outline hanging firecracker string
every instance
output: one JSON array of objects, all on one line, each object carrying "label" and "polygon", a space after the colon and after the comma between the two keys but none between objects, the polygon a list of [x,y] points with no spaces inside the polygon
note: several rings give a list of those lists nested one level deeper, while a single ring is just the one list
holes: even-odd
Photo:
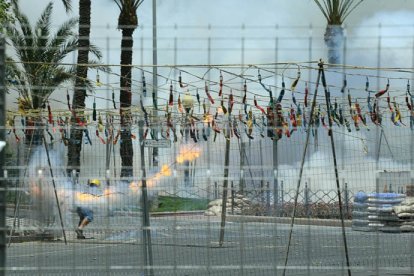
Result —
[{"label": "hanging firecracker string", "polygon": [[292,83],[291,87],[291,91],[292,93],[294,92],[299,81],[301,76],[300,68],[298,67],[297,77],[296,78]]},{"label": "hanging firecracker string", "polygon": [[[245,106],[247,103],[247,84],[245,79],[243,87],[244,94],[242,100],[242,102]],[[247,116],[247,113],[246,114]]]},{"label": "hanging firecracker string", "polygon": [[87,128],[85,128],[84,131],[85,136],[89,144],[92,145],[92,143],[91,139],[89,135],[89,132]]},{"label": "hanging firecracker string", "polygon": [[301,106],[300,103],[297,107],[296,118],[296,122],[298,127],[301,127],[302,125],[302,113]]},{"label": "hanging firecracker string", "polygon": [[411,102],[411,105],[409,99],[408,95],[412,96],[411,95],[410,90],[410,84],[408,79],[407,88],[405,99],[406,104],[409,111],[412,111],[413,110],[413,106]]},{"label": "hanging firecracker string", "polygon": [[365,118],[362,114],[361,108],[357,100],[356,99],[355,106],[356,112],[358,116],[358,117],[364,125],[365,126],[366,126],[366,122]]},{"label": "hanging firecracker string", "polygon": [[143,71],[142,73],[142,88],[143,96],[145,97],[147,96],[146,81],[145,76]]},{"label": "hanging firecracker string", "polygon": [[254,103],[255,107],[259,109],[263,114],[266,114],[265,110],[260,106],[258,104],[256,98],[256,96],[254,96]]},{"label": "hanging firecracker string", "polygon": [[103,133],[102,132],[104,131],[104,127],[101,115],[99,115],[98,118],[98,128],[99,132]]},{"label": "hanging firecracker string", "polygon": [[169,106],[173,106],[173,86],[171,81],[169,89]]},{"label": "hanging firecracker string", "polygon": [[390,85],[389,83],[389,79],[388,79],[386,87],[384,90],[380,90],[379,92],[375,94],[375,97],[378,98],[385,94],[388,90]]},{"label": "hanging firecracker string", "polygon": [[53,118],[50,105],[48,100],[47,102],[48,116],[48,120],[49,124],[52,124],[53,122]]},{"label": "hanging firecracker string", "polygon": [[294,131],[298,130],[297,129],[297,124],[295,111],[292,106],[290,110],[290,115],[289,115],[292,128],[290,132],[291,135]]},{"label": "hanging firecracker string", "polygon": [[178,78],[179,82],[180,88],[184,88],[188,86],[188,84],[186,85],[184,85],[182,81],[181,70],[179,73],[179,80]]},{"label": "hanging firecracker string", "polygon": [[307,102],[309,91],[308,87],[308,83],[306,81],[305,86],[305,91],[304,102],[304,106],[306,107],[308,106]]},{"label": "hanging firecracker string", "polygon": [[102,144],[106,144],[105,140],[100,136],[99,131],[100,130],[96,129],[96,135],[100,140]]},{"label": "hanging firecracker string", "polygon": [[216,103],[214,101],[214,100],[211,95],[210,96],[207,80],[205,83],[205,92],[208,98],[211,103],[212,104]]},{"label": "hanging firecracker string", "polygon": [[343,86],[341,88],[341,93],[345,93],[347,85],[347,81],[346,77],[344,77],[343,82]]},{"label": "hanging firecracker string", "polygon": [[232,90],[230,90],[229,101],[228,103],[229,113],[232,113],[234,102],[234,96],[233,98]]},{"label": "hanging firecracker string", "polygon": [[221,97],[222,96],[223,86],[223,78],[221,70],[220,72],[219,87],[219,95],[217,96]]},{"label": "hanging firecracker string", "polygon": [[387,94],[387,101],[388,107],[391,113],[393,112],[393,109],[391,105],[390,99],[389,92]]},{"label": "hanging firecracker string", "polygon": [[178,109],[180,113],[183,113],[183,109],[180,97],[180,95],[179,93],[177,104],[178,102]]},{"label": "hanging firecracker string", "polygon": [[262,78],[260,72],[260,70],[258,70],[258,78],[259,82],[261,85],[269,94],[270,101],[273,101],[273,97],[271,88],[269,87],[270,88],[266,88],[266,87],[262,82]]},{"label": "hanging firecracker string", "polygon": [[93,105],[92,120],[95,121],[96,121],[97,117],[96,119],[97,112],[96,114],[96,106],[95,97],[94,100]]},{"label": "hanging firecracker string", "polygon": [[117,109],[116,104],[115,97],[115,93],[113,88],[112,91],[112,96],[113,108],[116,109]]},{"label": "hanging firecracker string", "polygon": [[282,76],[282,87],[281,91],[277,100],[278,103],[281,103],[283,99],[285,92],[285,87],[284,76]]},{"label": "hanging firecracker string", "polygon": [[227,110],[225,106],[224,105],[224,98],[222,94],[221,99],[221,104],[220,105],[223,112],[223,114],[227,114]]},{"label": "hanging firecracker string", "polygon": [[65,92],[67,92],[66,96],[67,102],[68,110],[71,111],[70,98],[68,90]]},{"label": "hanging firecracker string", "polygon": [[198,87],[196,90],[196,97],[199,107],[199,113],[200,111],[200,105],[201,107],[200,102],[200,96],[198,92]]},{"label": "hanging firecracker string", "polygon": [[253,116],[251,108],[250,109],[248,113],[248,118],[246,124],[247,125],[246,134],[249,139],[253,140],[255,138],[252,136],[253,132]]}]

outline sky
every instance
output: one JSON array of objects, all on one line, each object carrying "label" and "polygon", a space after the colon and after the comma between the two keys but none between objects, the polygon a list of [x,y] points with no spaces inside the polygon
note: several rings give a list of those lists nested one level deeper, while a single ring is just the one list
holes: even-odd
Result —
[{"label": "sky", "polygon": [[[309,60],[309,55],[307,50],[308,38],[312,36],[312,59],[326,58],[326,48],[323,41],[323,36],[325,29],[325,20],[313,0],[212,0],[208,1],[196,0],[157,0],[158,39],[158,64],[204,64],[208,63],[207,38],[211,37],[211,47],[210,64],[242,63],[240,51],[242,38],[244,38],[246,51],[243,59],[244,63],[261,63],[274,61],[275,37],[279,38],[278,61],[302,61]],[[414,1],[404,0],[365,0],[346,20],[348,43],[348,64],[372,66],[377,66],[377,54],[372,50],[377,49],[379,35],[383,36],[382,47],[381,66],[412,67],[412,53],[414,30]],[[92,42],[101,48],[104,54],[104,62],[111,64],[119,64],[121,32],[116,27],[119,11],[113,0],[93,0],[92,5],[92,25],[91,34]],[[152,64],[152,0],[145,0],[138,10],[139,29],[134,32],[134,64]],[[20,0],[22,9],[33,21],[37,19],[49,0]],[[73,1],[73,12],[66,16],[61,0],[53,0],[54,4],[53,18],[56,25],[61,23],[70,16],[78,16],[78,1]],[[174,38],[177,38],[177,52],[174,57]],[[394,48],[394,51],[389,51],[388,47]],[[406,48],[402,52],[400,48]],[[382,24],[381,30],[378,25]]]}]

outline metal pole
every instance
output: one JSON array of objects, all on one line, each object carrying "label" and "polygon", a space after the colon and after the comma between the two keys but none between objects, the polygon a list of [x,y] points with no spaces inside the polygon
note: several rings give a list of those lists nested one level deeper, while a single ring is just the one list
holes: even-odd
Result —
[{"label": "metal pole", "polygon": [[153,269],[153,265],[152,248],[150,226],[149,213],[148,198],[147,193],[146,174],[145,165],[144,146],[143,142],[144,138],[144,133],[143,129],[144,125],[144,121],[140,120],[138,123],[139,127],[140,147],[141,165],[142,187],[142,201],[141,199],[143,214],[143,225],[142,229],[143,233],[144,255],[145,275],[154,275]]},{"label": "metal pole", "polygon": [[[158,63],[157,58],[157,19],[156,4],[156,0],[152,0],[152,19],[153,27],[152,31],[153,37],[153,87],[152,95],[153,99],[153,114],[154,118],[158,118],[158,112],[157,97],[158,81],[157,77],[158,73],[157,68]],[[154,167],[158,167],[158,148],[154,146],[153,151],[153,165]],[[158,137],[158,129],[154,129],[154,135],[157,140]]]},{"label": "metal pole", "polygon": [[[4,151],[0,151],[0,216],[0,275],[5,275],[6,253],[6,201],[6,184],[4,172],[3,168],[4,162]],[[5,79],[5,42],[4,38],[0,34],[0,141],[5,141],[6,136],[5,129],[6,116]]]},{"label": "metal pole", "polygon": [[[331,116],[328,116],[329,130],[328,135],[330,136],[331,144],[331,148],[333,157],[334,167],[336,181],[337,195],[338,193],[339,209],[341,222],[342,236],[343,240],[346,259],[346,262],[348,274],[350,276],[351,274],[349,258],[347,243],[345,228],[343,212],[343,208],[342,199],[340,188],[340,183],[337,163],[336,152],[334,141],[334,135],[332,129],[333,125]],[[324,88],[327,111],[328,114],[331,114],[330,106],[330,94],[328,90],[324,71],[323,64],[321,65],[322,83]]]},{"label": "metal pole", "polygon": [[300,169],[299,173],[299,177],[296,189],[296,192],[294,200],[294,207],[291,219],[289,235],[287,249],[285,257],[284,267],[282,276],[286,276],[286,270],[291,242],[293,230],[293,227],[297,209],[297,205],[299,193],[300,186],[302,178],[304,165],[308,146],[310,135],[311,129],[314,122],[314,118],[313,114],[315,109],[316,103],[317,93],[321,76],[322,68],[323,64],[319,62],[319,67],[317,79],[315,87],[315,90],[311,108],[310,116],[310,120],[306,134],[306,139],[305,146],[302,157]]},{"label": "metal pole", "polygon": [[[240,140],[240,171],[244,171],[245,163],[245,158],[247,159],[245,151],[245,142],[243,142],[243,135],[241,135]],[[245,39],[243,36],[241,39],[241,63],[242,67],[240,72],[242,75],[243,71],[244,60],[245,48]],[[245,179],[243,176],[240,180],[240,194],[244,195],[245,191]],[[241,86],[243,86],[243,79],[241,79]],[[242,30],[244,30],[244,25],[242,25]]]},{"label": "metal pole", "polygon": [[42,136],[46,152],[49,169],[51,177],[52,183],[54,189],[54,193],[57,206],[59,215],[60,221],[61,226],[65,244],[67,244],[66,234],[65,232],[62,215],[60,205],[59,199],[57,193],[56,186],[55,182],[52,168],[50,159],[49,152],[46,139],[43,132]]},{"label": "metal pole", "polygon": [[[414,133],[413,129],[410,129],[409,132],[411,134],[410,137],[410,183],[411,188],[414,184]],[[410,273],[414,274],[414,254],[413,250],[411,250],[410,259]],[[410,235],[410,243],[412,249],[414,245],[414,239],[413,235]],[[412,63],[414,66],[414,41],[413,44],[413,48]],[[413,73],[412,79],[414,78],[414,74]],[[414,110],[410,111],[414,113]],[[413,97],[410,98],[413,99]]]},{"label": "metal pole", "polygon": [[[272,151],[273,165],[273,187],[274,209],[274,215],[277,216],[279,212],[278,205],[279,196],[278,189],[278,140],[276,136],[276,131],[274,136],[273,143]],[[276,36],[275,43],[275,63],[279,62],[278,61],[278,39]],[[278,74],[277,65],[274,66],[276,66],[275,71],[276,76],[275,81],[275,87],[277,87],[277,80]],[[276,117],[276,113],[275,106],[273,106],[273,113]],[[278,27],[276,24],[276,29],[278,29]]]}]

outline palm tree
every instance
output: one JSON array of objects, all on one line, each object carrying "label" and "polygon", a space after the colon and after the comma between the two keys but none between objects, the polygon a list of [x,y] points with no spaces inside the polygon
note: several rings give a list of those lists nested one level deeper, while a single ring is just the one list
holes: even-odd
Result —
[{"label": "palm tree", "polygon": [[[74,19],[70,19],[62,24],[54,35],[51,34],[51,16],[53,8],[53,4],[49,3],[34,26],[32,27],[26,15],[20,12],[18,4],[14,2],[13,9],[16,20],[15,24],[7,26],[6,29],[8,42],[12,45],[15,53],[15,58],[7,57],[9,62],[6,68],[6,74],[13,79],[12,84],[13,88],[19,93],[19,102],[21,111],[25,112],[31,109],[37,112],[44,106],[52,92],[60,85],[65,82],[73,79],[73,69],[60,65],[64,58],[66,57],[76,49],[76,39],[73,34],[72,29],[78,21]],[[40,143],[38,135],[33,143]],[[27,137],[30,142],[32,138],[31,133]]]},{"label": "palm tree", "polygon": [[352,11],[364,1],[362,0],[314,0],[317,5],[327,20],[327,24],[326,31],[324,37],[325,42],[328,48],[328,59],[329,63],[334,64],[340,64],[342,60],[341,55],[341,51],[343,43],[343,37],[344,37],[342,24]]},{"label": "palm tree", "polygon": [[[79,0],[79,16],[78,35],[79,33],[77,64],[75,87],[72,102],[72,107],[75,111],[78,118],[82,120],[83,118],[82,114],[85,107],[86,90],[84,80],[87,80],[87,75],[88,67],[81,65],[83,64],[87,64],[89,60],[90,36],[91,10],[91,0]],[[68,165],[67,167],[68,173],[74,169],[80,172],[80,153],[82,149],[83,130],[76,126],[76,120],[75,116],[72,116],[71,121],[70,141],[68,147]],[[63,2],[69,1],[67,0]]]},{"label": "palm tree", "polygon": [[[27,113],[27,122],[35,120],[37,124],[41,124],[41,118],[30,118],[31,115],[40,112],[45,106],[51,94],[62,84],[75,79],[76,66],[63,66],[62,63],[65,58],[77,49],[78,42],[73,30],[78,21],[75,19],[69,19],[57,28],[57,32],[51,35],[51,16],[53,8],[52,1],[47,6],[34,26],[31,26],[27,16],[21,12],[17,4],[13,4],[13,10],[16,20],[15,24],[6,27],[8,43],[12,46],[14,53],[13,57],[7,57],[6,74],[10,80],[8,89],[13,89],[17,91],[19,95],[19,108],[22,113]],[[36,144],[40,143],[40,136],[28,133],[27,141]],[[95,47],[91,47],[90,51],[99,58],[101,54]],[[91,83],[87,83],[88,87],[91,87]]]},{"label": "palm tree", "polygon": [[120,14],[118,18],[118,29],[122,30],[121,53],[120,99],[121,133],[121,138],[122,142],[120,148],[121,161],[122,165],[121,170],[121,176],[128,177],[133,176],[133,151],[131,135],[131,122],[130,118],[131,96],[131,75],[132,67],[131,69],[133,49],[133,39],[132,37],[133,33],[138,26],[137,10],[144,0],[113,0],[118,6],[120,10]]}]

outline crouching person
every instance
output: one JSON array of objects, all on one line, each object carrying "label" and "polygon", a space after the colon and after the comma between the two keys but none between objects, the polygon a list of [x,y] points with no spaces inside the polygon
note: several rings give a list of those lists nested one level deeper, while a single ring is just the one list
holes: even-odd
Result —
[{"label": "crouching person", "polygon": [[[94,217],[93,211],[90,207],[84,206],[79,206],[75,209],[79,217],[79,222],[77,227],[75,231],[78,239],[84,239],[86,238],[83,233],[84,228],[90,223],[93,221]],[[99,188],[101,184],[99,180],[97,179],[91,179],[93,180],[88,180],[88,188],[87,192],[83,193],[84,194],[89,197],[92,198],[96,197],[96,198],[101,196],[102,194]]]}]

